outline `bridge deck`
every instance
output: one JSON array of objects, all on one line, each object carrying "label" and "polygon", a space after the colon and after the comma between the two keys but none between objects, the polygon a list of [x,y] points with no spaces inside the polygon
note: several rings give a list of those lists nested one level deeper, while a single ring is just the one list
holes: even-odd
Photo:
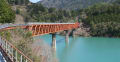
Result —
[{"label": "bridge deck", "polygon": [[34,22],[32,23],[20,24],[13,24],[9,23],[11,24],[6,24],[0,25],[0,29],[1,29],[9,27],[22,26],[35,25],[49,25],[53,24],[51,25],[58,24],[76,24],[74,23],[38,23]]},{"label": "bridge deck", "polygon": [[29,24],[76,24],[74,23],[38,23],[35,22],[31,23],[26,23]]}]

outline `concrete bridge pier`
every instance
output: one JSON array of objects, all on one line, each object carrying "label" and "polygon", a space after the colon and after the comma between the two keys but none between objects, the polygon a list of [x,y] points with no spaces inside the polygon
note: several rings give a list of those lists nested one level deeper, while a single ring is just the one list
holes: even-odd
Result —
[{"label": "concrete bridge pier", "polygon": [[75,33],[76,29],[72,29],[72,37],[75,38]]},{"label": "concrete bridge pier", "polygon": [[52,46],[53,50],[57,51],[56,50],[56,33],[53,33],[52,36]]},{"label": "concrete bridge pier", "polygon": [[65,41],[65,42],[68,47],[69,43],[69,37],[70,31],[68,30],[66,30]]}]

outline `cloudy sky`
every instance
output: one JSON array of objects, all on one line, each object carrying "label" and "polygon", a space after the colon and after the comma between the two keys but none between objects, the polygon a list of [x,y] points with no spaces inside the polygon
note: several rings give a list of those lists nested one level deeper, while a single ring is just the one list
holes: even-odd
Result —
[{"label": "cloudy sky", "polygon": [[34,3],[35,3],[41,0],[29,0]]}]

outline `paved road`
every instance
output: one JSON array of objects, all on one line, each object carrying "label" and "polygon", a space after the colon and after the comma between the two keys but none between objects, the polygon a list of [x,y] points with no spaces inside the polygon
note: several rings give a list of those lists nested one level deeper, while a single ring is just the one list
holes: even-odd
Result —
[{"label": "paved road", "polygon": [[[0,62],[6,62],[5,59],[2,54],[0,50]],[[0,37],[0,45],[1,43],[1,35]]]},{"label": "paved road", "polygon": [[4,57],[2,55],[0,51],[0,62],[6,62]]}]

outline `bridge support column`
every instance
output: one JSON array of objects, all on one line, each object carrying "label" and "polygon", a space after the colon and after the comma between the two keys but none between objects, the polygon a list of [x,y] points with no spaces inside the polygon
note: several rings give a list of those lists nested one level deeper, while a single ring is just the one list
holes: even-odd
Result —
[{"label": "bridge support column", "polygon": [[53,50],[56,50],[56,33],[53,33],[52,36],[52,46]]},{"label": "bridge support column", "polygon": [[65,41],[65,42],[68,47],[69,41],[69,33],[71,33],[67,30],[66,29]]},{"label": "bridge support column", "polygon": [[74,39],[75,35],[75,30],[77,29],[73,29],[72,32],[72,36]]}]

